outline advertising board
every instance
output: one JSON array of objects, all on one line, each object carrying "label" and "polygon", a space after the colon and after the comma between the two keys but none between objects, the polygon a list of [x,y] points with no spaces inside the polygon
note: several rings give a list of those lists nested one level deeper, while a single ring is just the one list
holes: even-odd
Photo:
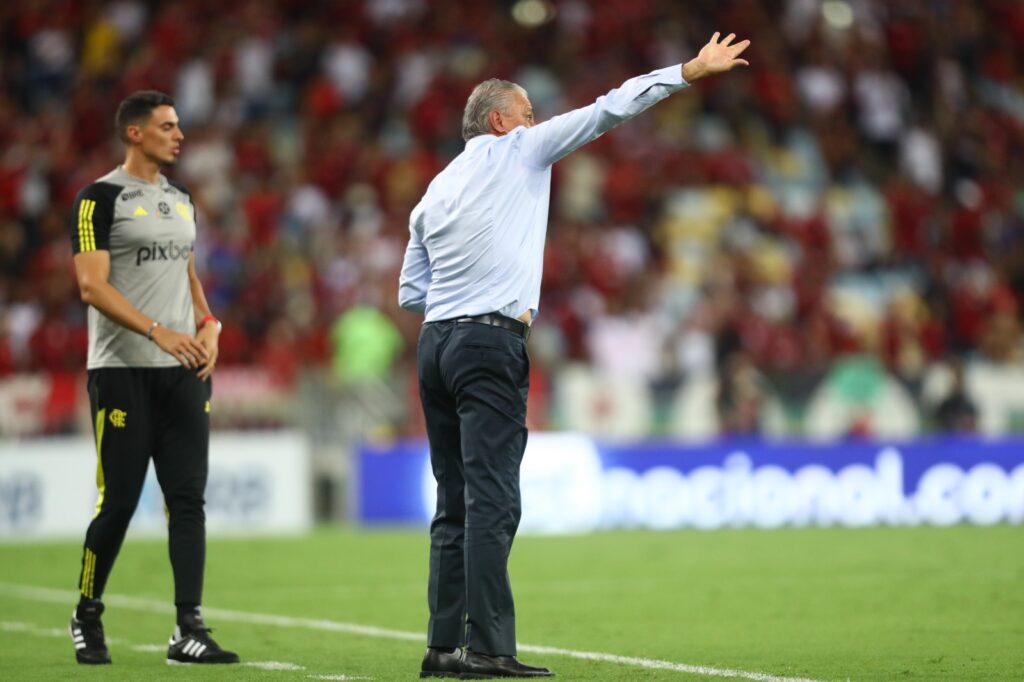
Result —
[{"label": "advertising board", "polygon": [[[282,534],[302,532],[312,527],[311,480],[309,454],[302,435],[288,432],[267,433],[217,433],[211,438],[209,475],[206,493],[207,528],[210,534]],[[89,438],[81,437],[39,439],[20,441],[0,441],[0,540],[37,538],[81,538],[94,512],[97,495],[95,447]],[[151,464],[138,506],[128,532],[137,535],[158,535],[166,532],[166,519],[162,495]]]},{"label": "advertising board", "polygon": [[[522,532],[545,533],[584,532],[608,528],[689,528],[909,525],[1024,523],[1024,440],[934,439],[900,443],[845,442],[832,444],[725,441],[697,446],[666,442],[599,443],[584,435],[543,433],[531,434],[520,477],[523,501]],[[355,517],[364,524],[428,524],[436,499],[426,443],[410,441],[384,448],[362,447],[359,456],[355,495]]]}]

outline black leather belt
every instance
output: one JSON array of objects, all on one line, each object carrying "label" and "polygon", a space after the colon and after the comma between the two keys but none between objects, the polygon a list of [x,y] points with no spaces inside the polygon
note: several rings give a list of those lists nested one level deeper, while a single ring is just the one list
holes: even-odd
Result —
[{"label": "black leather belt", "polygon": [[462,323],[466,322],[471,323],[484,324],[499,327],[516,333],[528,340],[531,330],[531,326],[519,320],[496,313],[485,314],[455,318],[455,323]]}]

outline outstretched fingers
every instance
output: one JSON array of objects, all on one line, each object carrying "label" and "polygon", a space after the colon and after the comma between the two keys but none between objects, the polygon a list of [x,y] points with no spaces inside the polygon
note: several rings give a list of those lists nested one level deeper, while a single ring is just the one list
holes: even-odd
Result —
[{"label": "outstretched fingers", "polygon": [[732,56],[734,65],[740,65],[740,64],[749,66],[749,62],[743,59],[736,58],[745,51],[750,44],[750,40],[747,39],[733,46]]},{"label": "outstretched fingers", "polygon": [[690,75],[698,78],[727,71],[737,66],[750,66],[746,60],[738,58],[750,45],[751,41],[747,39],[735,43],[736,33],[730,33],[722,40],[720,32],[716,31],[709,42],[701,49],[690,70]]}]

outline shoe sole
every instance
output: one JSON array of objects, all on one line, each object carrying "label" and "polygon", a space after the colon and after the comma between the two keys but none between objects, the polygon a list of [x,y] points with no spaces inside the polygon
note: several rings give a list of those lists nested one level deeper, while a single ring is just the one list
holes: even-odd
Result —
[{"label": "shoe sole", "polygon": [[519,679],[542,678],[546,678],[555,677],[554,673],[539,675],[504,675],[496,674],[474,673],[462,673],[458,675],[459,679]]},{"label": "shoe sole", "polygon": [[237,665],[241,661],[208,661],[204,662],[194,661],[180,661],[172,659],[166,659],[166,665],[182,665],[186,666],[197,665]]},{"label": "shoe sole", "polygon": [[421,671],[419,675],[421,679],[430,678],[442,678],[461,679],[460,673],[455,672],[425,671]]}]

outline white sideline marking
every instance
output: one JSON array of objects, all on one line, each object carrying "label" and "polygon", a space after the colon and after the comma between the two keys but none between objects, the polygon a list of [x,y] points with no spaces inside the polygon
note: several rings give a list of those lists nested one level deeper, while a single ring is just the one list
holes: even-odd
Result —
[{"label": "white sideline marking", "polygon": [[303,670],[306,668],[301,665],[285,662],[273,661],[254,661],[252,662],[242,662],[241,665],[266,670],[279,670],[294,671]]},{"label": "white sideline marking", "polygon": [[5,621],[0,623],[0,629],[15,632],[21,632],[33,635],[47,637],[56,637],[61,638],[68,637],[68,630],[61,628],[43,628],[30,623]]},{"label": "white sideline marking", "polygon": [[[518,649],[523,652],[558,656],[658,670],[666,670],[710,677],[738,678],[762,682],[823,682],[810,678],[787,677],[765,673],[687,664],[647,658],[622,656],[608,653],[580,651],[536,645],[520,644]],[[328,620],[302,618],[204,607],[203,614],[216,620],[239,622],[249,624],[338,632],[381,638],[423,642],[424,634]],[[70,603],[78,598],[78,591],[64,590],[0,582],[0,594],[23,599],[47,602]],[[104,600],[107,604],[137,610],[166,614],[176,612],[173,606],[157,600],[121,595],[105,595]],[[325,679],[367,679],[346,677]]]},{"label": "white sideline marking", "polygon": [[134,645],[129,648],[137,652],[148,653],[163,652],[167,650],[167,645],[155,644],[141,644],[137,645]]},{"label": "white sideline marking", "polygon": [[[14,632],[22,632],[36,636],[47,637],[64,638],[69,637],[68,628],[42,627],[32,623],[9,621],[0,621],[0,630],[4,630]],[[116,638],[105,638],[108,644],[122,645],[123,641]],[[82,641],[81,635],[73,639],[77,643]]]},{"label": "white sideline marking", "polygon": [[[44,628],[31,623],[7,621],[0,621],[0,630],[23,633],[38,636],[64,638],[68,635],[65,630],[58,628]],[[240,665],[267,670],[275,670],[294,671],[305,670],[304,666],[287,662],[271,661],[255,661],[251,662],[244,662]],[[133,651],[149,653],[165,651],[166,646],[158,644],[141,644],[129,646]],[[344,679],[373,679],[371,678],[360,678],[350,677]]]}]

